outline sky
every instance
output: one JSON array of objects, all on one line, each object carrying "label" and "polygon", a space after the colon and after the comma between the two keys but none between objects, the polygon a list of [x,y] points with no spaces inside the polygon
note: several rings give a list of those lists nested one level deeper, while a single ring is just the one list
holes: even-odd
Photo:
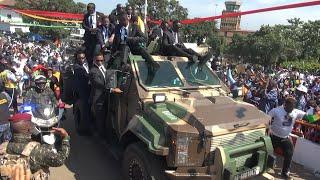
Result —
[{"label": "sky", "polygon": [[[293,9],[274,11],[248,15],[242,16],[241,21],[241,29],[250,30],[258,30],[262,24],[263,25],[287,24],[287,20],[295,17],[300,19],[304,21],[313,20],[320,20],[320,6],[313,6],[311,7],[306,7]],[[220,15],[225,8],[224,4],[225,0],[179,0],[182,6],[188,9],[189,17],[187,18],[202,17],[206,17],[216,15]],[[311,0],[242,0],[242,4],[240,10],[244,11],[263,8],[302,2],[309,1]],[[117,3],[125,4],[128,0],[75,0],[76,2],[80,2],[87,3],[91,2],[95,3],[98,11],[109,14],[115,7]]]}]

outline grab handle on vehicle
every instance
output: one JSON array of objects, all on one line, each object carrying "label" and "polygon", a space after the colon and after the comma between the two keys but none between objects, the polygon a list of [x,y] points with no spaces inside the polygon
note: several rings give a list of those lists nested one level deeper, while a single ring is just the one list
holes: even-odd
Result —
[{"label": "grab handle on vehicle", "polygon": [[241,124],[235,124],[234,127],[236,129],[242,127],[248,126],[250,123],[243,123]]}]

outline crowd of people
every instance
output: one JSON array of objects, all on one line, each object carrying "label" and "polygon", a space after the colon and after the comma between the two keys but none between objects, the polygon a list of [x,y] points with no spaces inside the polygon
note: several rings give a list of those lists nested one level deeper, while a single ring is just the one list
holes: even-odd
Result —
[{"label": "crowd of people", "polygon": [[297,101],[297,109],[307,112],[309,114],[314,114],[318,110],[320,103],[320,77],[311,73],[307,73],[292,69],[288,70],[280,67],[274,69],[274,71],[268,73],[260,68],[257,68],[251,65],[240,65],[242,66],[233,67],[229,66],[225,71],[225,77],[223,77],[226,83],[230,85],[230,89],[234,98],[238,98],[239,94],[241,94],[244,101],[255,105],[263,112],[267,113],[274,108],[282,105],[287,97],[294,97]]},{"label": "crowd of people", "polygon": [[[287,70],[280,67],[273,68],[273,71],[265,71],[261,68],[251,65],[240,65],[235,67],[230,65],[224,71],[226,72],[221,76],[229,86],[233,96],[233,98],[243,98],[243,101],[247,102],[256,106],[262,111],[272,117],[269,128],[269,132],[274,148],[282,148],[284,159],[282,171],[282,176],[286,179],[291,179],[290,174],[290,168],[294,150],[294,146],[290,135],[293,131],[299,135],[304,137],[316,143],[320,143],[320,132],[315,128],[320,122],[320,77],[315,73],[309,73],[291,69]],[[311,125],[309,127],[298,125],[294,122],[301,120]],[[214,64],[214,68],[218,67]]]},{"label": "crowd of people", "polygon": [[[59,148],[52,147],[52,140],[49,135],[40,138],[33,135],[34,123],[29,115],[24,112],[23,107],[19,106],[18,102],[38,104],[52,104],[61,108],[65,104],[73,104],[75,108],[79,108],[79,120],[75,120],[77,132],[81,135],[90,136],[95,133],[102,138],[106,138],[105,120],[107,115],[106,110],[109,95],[122,93],[121,89],[111,85],[106,76],[108,70],[113,69],[124,71],[129,70],[127,65],[129,53],[141,55],[152,68],[159,68],[159,64],[152,58],[151,54],[186,56],[189,60],[205,63],[212,57],[210,53],[204,56],[184,46],[181,39],[182,35],[179,31],[181,24],[175,20],[172,25],[165,21],[159,26],[152,28],[146,28],[141,18],[131,6],[123,7],[119,3],[116,8],[109,16],[96,12],[94,3],[89,3],[82,24],[85,30],[83,46],[75,52],[73,60],[69,59],[65,52],[64,43],[60,46],[46,41],[40,42],[23,41],[19,38],[6,34],[1,34],[0,45],[0,136],[0,142],[9,142],[3,149],[9,154],[21,154],[28,148],[30,152],[26,155],[33,158],[29,173],[26,168],[16,167],[13,171],[20,171],[26,174],[31,173],[46,179],[48,174],[48,167],[62,165],[69,154],[70,147],[68,134],[64,129],[51,127],[50,131],[61,137]],[[160,49],[150,52],[147,47],[152,40],[159,44]],[[47,133],[48,129],[43,132]]]}]

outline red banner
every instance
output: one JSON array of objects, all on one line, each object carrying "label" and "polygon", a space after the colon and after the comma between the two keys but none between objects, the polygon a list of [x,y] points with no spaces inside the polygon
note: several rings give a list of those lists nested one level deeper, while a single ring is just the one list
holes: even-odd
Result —
[{"label": "red banner", "polygon": [[[320,0],[315,0],[317,1],[311,1],[305,2],[286,5],[272,7],[259,9],[240,12],[224,14],[224,15],[215,16],[202,18],[198,18],[182,20],[181,23],[184,24],[191,24],[209,21],[213,21],[217,19],[232,17],[236,17],[238,16],[252,14],[265,12],[279,10],[296,8],[303,7],[311,6],[320,5]],[[6,8],[11,9],[19,13],[43,17],[49,17],[59,19],[67,19],[78,20],[78,21],[83,19],[83,14],[72,13],[58,12],[49,11],[33,10],[27,10],[13,9],[3,5],[0,5],[0,8]],[[162,22],[158,20],[153,20],[149,19],[148,21],[154,23],[159,24]]]},{"label": "red banner", "polygon": [[5,8],[10,9],[18,13],[26,14],[31,15],[39,16],[43,17],[47,17],[63,19],[81,20],[82,20],[84,15],[83,14],[71,13],[59,12],[51,11],[33,10],[28,10],[16,9],[12,8],[2,5],[0,5],[0,8]]}]

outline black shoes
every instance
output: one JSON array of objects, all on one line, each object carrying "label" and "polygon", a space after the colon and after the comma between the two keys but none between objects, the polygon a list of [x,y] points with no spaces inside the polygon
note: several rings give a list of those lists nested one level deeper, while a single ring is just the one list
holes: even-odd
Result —
[{"label": "black shoes", "polygon": [[189,62],[193,62],[194,63],[198,61],[198,57],[195,55],[188,57]]}]

